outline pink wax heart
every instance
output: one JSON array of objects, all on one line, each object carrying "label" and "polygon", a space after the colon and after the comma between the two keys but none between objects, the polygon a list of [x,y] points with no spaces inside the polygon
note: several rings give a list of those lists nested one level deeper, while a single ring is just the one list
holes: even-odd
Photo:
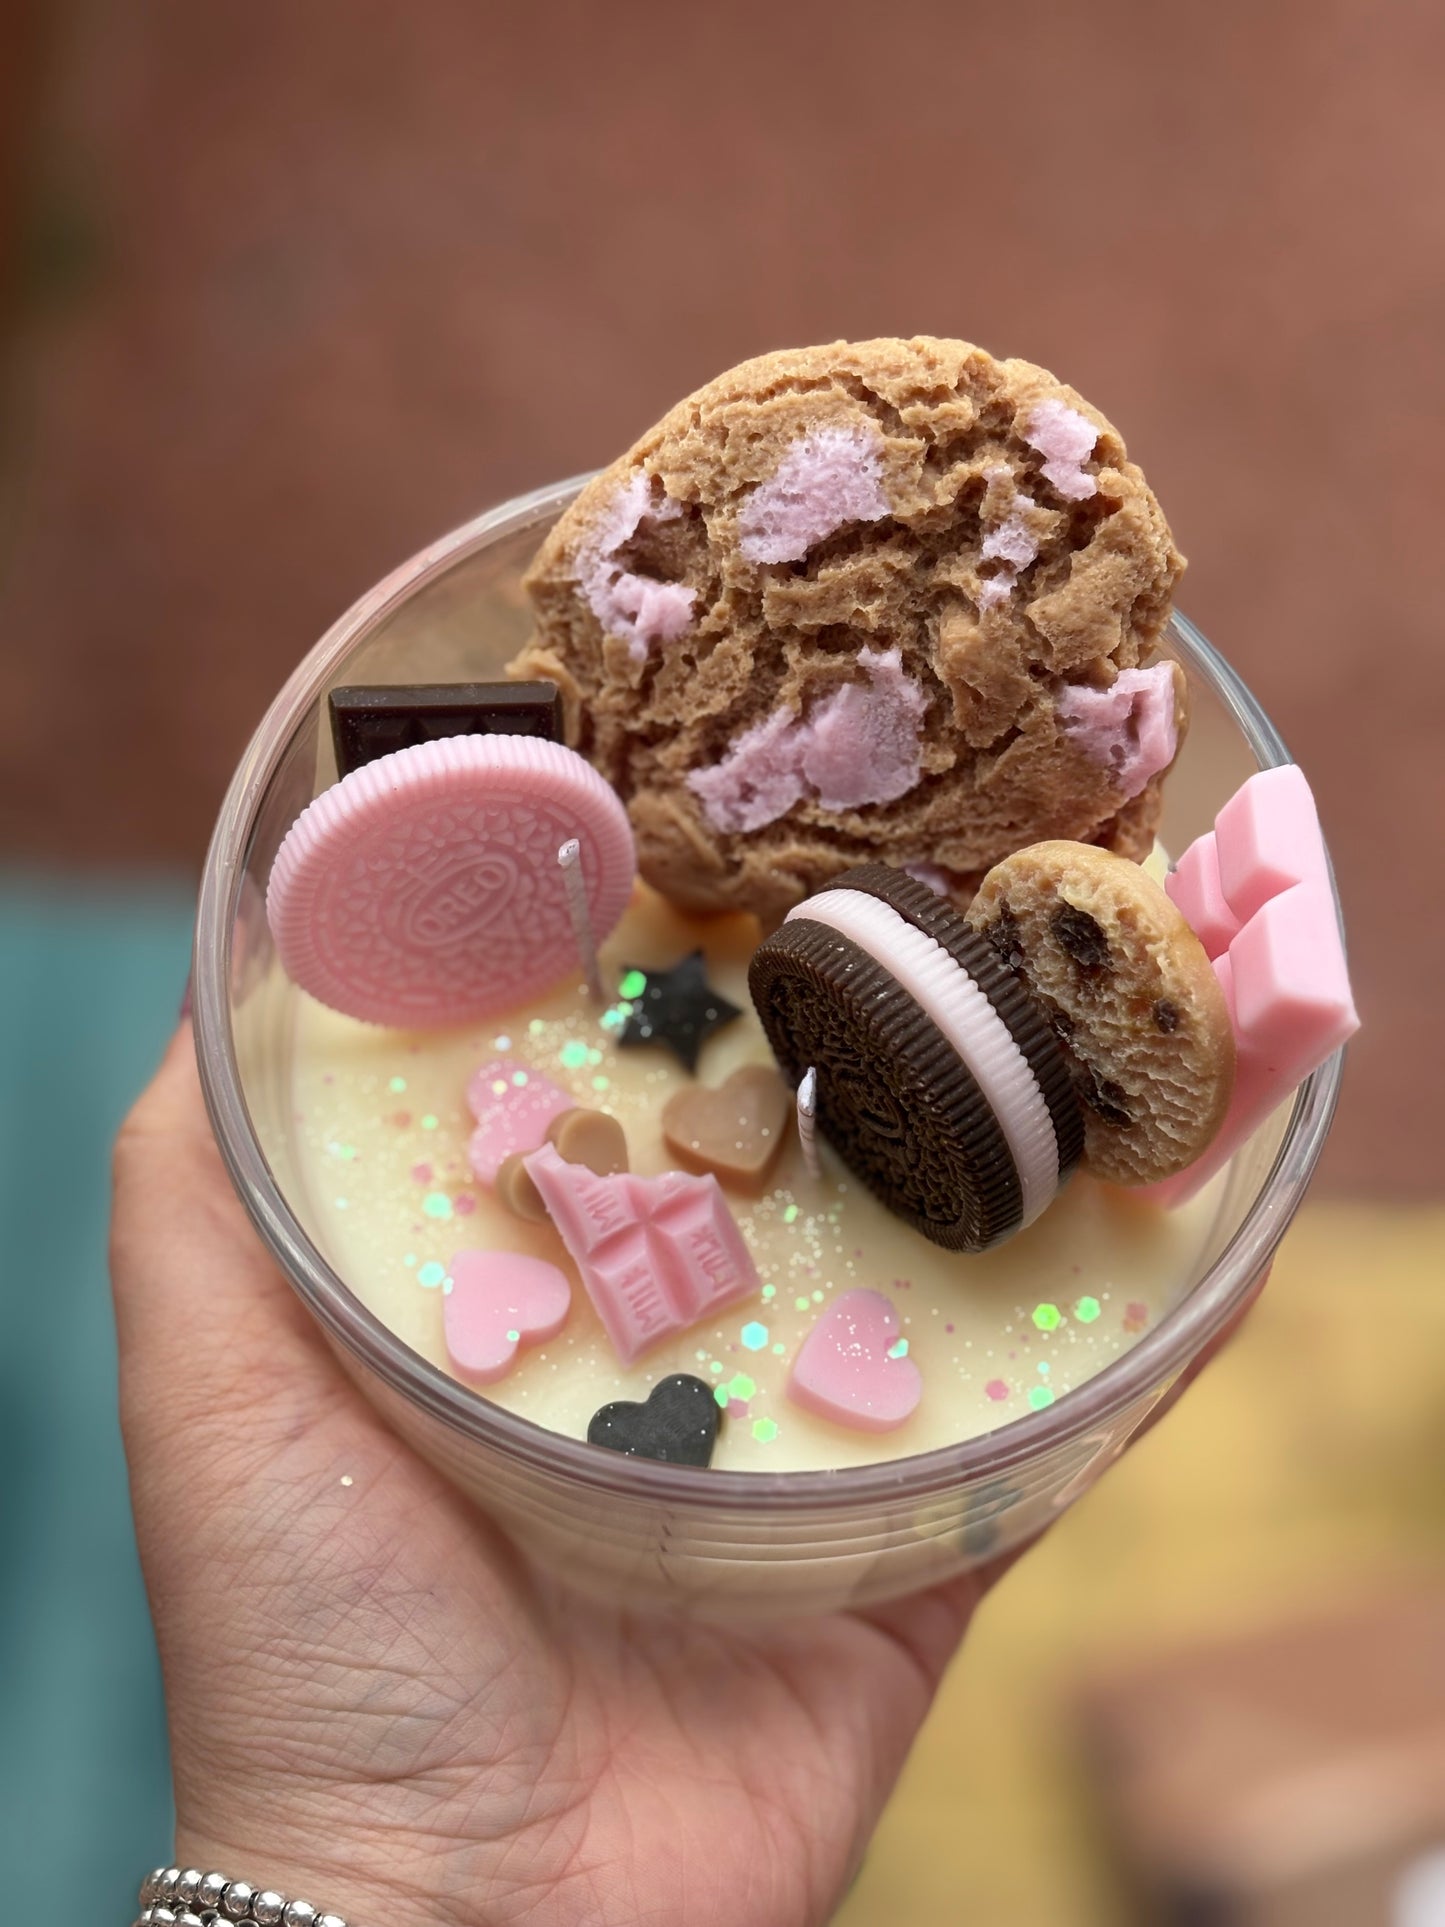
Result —
[{"label": "pink wax heart", "polygon": [[626,809],[602,777],[580,756],[558,744],[534,738],[500,735],[453,737],[404,748],[355,770],[314,800],[291,827],[272,866],[266,911],[282,965],[292,980],[320,1001],[362,1021],[406,1027],[453,1024],[507,1010],[582,970],[569,907],[567,876],[556,860],[561,845],[576,838],[593,935],[600,943],[615,926],[630,897],[636,857]]},{"label": "pink wax heart", "polygon": [[452,1257],[450,1290],[444,1301],[444,1335],[449,1359],[457,1372],[477,1383],[491,1383],[509,1371],[521,1344],[545,1341],[561,1330],[570,1309],[571,1289],[566,1276],[553,1264],[533,1256],[497,1250],[464,1250]]},{"label": "pink wax heart", "polygon": [[546,1077],[511,1058],[499,1057],[482,1064],[473,1074],[467,1085],[467,1103],[478,1123],[468,1143],[468,1158],[475,1176],[488,1186],[495,1184],[502,1163],[512,1155],[537,1149],[544,1141],[548,1127],[556,1117],[575,1107],[576,1100]]},{"label": "pink wax heart", "polygon": [[841,1295],[820,1317],[793,1360],[788,1387],[789,1398],[814,1414],[863,1431],[880,1433],[900,1427],[916,1410],[922,1395],[921,1374],[913,1360],[897,1349],[901,1343],[897,1311],[885,1296],[872,1290],[856,1289]]},{"label": "pink wax heart", "polygon": [[625,1173],[603,1177],[564,1160],[550,1143],[526,1158],[527,1170],[582,1277],[583,1284],[620,1358],[628,1364],[657,1342],[755,1293],[760,1288],[756,1269],[716,1178],[671,1172],[649,1180]]}]

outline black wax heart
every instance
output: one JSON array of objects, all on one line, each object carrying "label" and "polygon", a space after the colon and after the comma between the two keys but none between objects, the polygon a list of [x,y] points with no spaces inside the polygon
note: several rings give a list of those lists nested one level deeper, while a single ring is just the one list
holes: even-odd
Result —
[{"label": "black wax heart", "polygon": [[645,1402],[616,1401],[603,1406],[589,1421],[587,1442],[630,1456],[642,1456],[663,1462],[703,1466],[709,1465],[722,1414],[711,1387],[694,1376],[678,1373],[658,1382]]}]

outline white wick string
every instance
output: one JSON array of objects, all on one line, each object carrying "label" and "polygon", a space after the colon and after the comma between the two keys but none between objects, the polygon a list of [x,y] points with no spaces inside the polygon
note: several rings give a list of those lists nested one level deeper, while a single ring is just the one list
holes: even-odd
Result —
[{"label": "white wick string", "polygon": [[607,1001],[601,978],[599,963],[581,866],[581,844],[574,838],[563,843],[558,850],[557,861],[562,871],[567,897],[567,905],[582,968],[590,997],[595,1004],[602,1005]]},{"label": "white wick string", "polygon": [[796,1091],[796,1115],[799,1140],[807,1173],[812,1180],[818,1181],[822,1175],[815,1134],[817,1087],[817,1073],[815,1067],[809,1067],[801,1079]]}]

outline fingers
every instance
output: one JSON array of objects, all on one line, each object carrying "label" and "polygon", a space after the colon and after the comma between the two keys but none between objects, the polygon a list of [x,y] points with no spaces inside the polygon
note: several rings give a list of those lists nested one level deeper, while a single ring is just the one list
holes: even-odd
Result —
[{"label": "fingers", "polygon": [[115,1149],[111,1257],[121,1363],[123,1416],[128,1428],[151,1417],[186,1420],[203,1411],[227,1410],[260,1395],[283,1400],[314,1383],[318,1370],[335,1371],[308,1317],[263,1248],[231,1185],[214,1141],[199,1087],[190,1024],[181,1024],[158,1071],[122,1127]]}]

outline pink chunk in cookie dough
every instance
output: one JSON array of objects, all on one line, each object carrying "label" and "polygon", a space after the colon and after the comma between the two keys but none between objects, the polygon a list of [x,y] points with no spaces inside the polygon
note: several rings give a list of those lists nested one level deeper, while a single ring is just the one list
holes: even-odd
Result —
[{"label": "pink chunk in cookie dough", "polygon": [[782,708],[742,734],[718,765],[692,772],[687,780],[713,828],[724,833],[750,832],[780,818],[811,790],[824,810],[843,811],[894,801],[917,783],[921,764],[920,733],[927,697],[903,672],[901,651],[864,648],[857,657],[868,684],[848,684],[827,697],[804,722]]},{"label": "pink chunk in cookie dough", "polygon": [[682,584],[663,582],[621,569],[615,559],[618,551],[636,534],[645,521],[673,521],[682,511],[682,505],[666,497],[654,505],[650,477],[640,471],[619,491],[583,559],[580,588],[605,632],[626,639],[632,660],[644,661],[653,643],[674,641],[691,627],[696,590]]},{"label": "pink chunk in cookie dough", "polygon": [[998,559],[1014,571],[1027,567],[1037,558],[1039,546],[1022,512],[1038,505],[1026,494],[1018,494],[1006,520],[985,534],[981,546],[981,559]]},{"label": "pink chunk in cookie dough", "polygon": [[1097,491],[1097,480],[1082,467],[1095,447],[1099,431],[1083,414],[1057,399],[1047,399],[1037,404],[1031,414],[1024,436],[1030,446],[1045,457],[1041,472],[1060,495],[1070,500],[1083,500]]},{"label": "pink chunk in cookie dough", "polygon": [[750,562],[771,563],[801,559],[818,542],[850,523],[877,520],[889,514],[889,504],[881,482],[881,450],[877,434],[858,424],[817,427],[788,447],[773,475],[755,489],[739,513],[740,551]]},{"label": "pink chunk in cookie dough", "polygon": [[713,767],[694,771],[687,778],[688,786],[701,800],[706,816],[716,830],[731,833],[754,831],[786,814],[806,793],[798,756],[799,727],[790,710],[780,709],[739,736],[725,757]]},{"label": "pink chunk in cookie dough", "polygon": [[828,698],[799,733],[801,744],[800,768],[823,810],[840,811],[890,802],[907,793],[917,783],[920,765],[919,731],[928,703],[921,689],[903,674],[900,649],[878,651],[864,647],[857,660],[869,677],[868,685],[849,684]]},{"label": "pink chunk in cookie dough", "polygon": [[1127,799],[1137,796],[1152,778],[1171,764],[1177,749],[1174,672],[1171,663],[1163,662],[1146,669],[1123,670],[1106,690],[1071,684],[1060,693],[1056,709],[1068,737],[1086,754],[1111,771],[1120,794]]}]

